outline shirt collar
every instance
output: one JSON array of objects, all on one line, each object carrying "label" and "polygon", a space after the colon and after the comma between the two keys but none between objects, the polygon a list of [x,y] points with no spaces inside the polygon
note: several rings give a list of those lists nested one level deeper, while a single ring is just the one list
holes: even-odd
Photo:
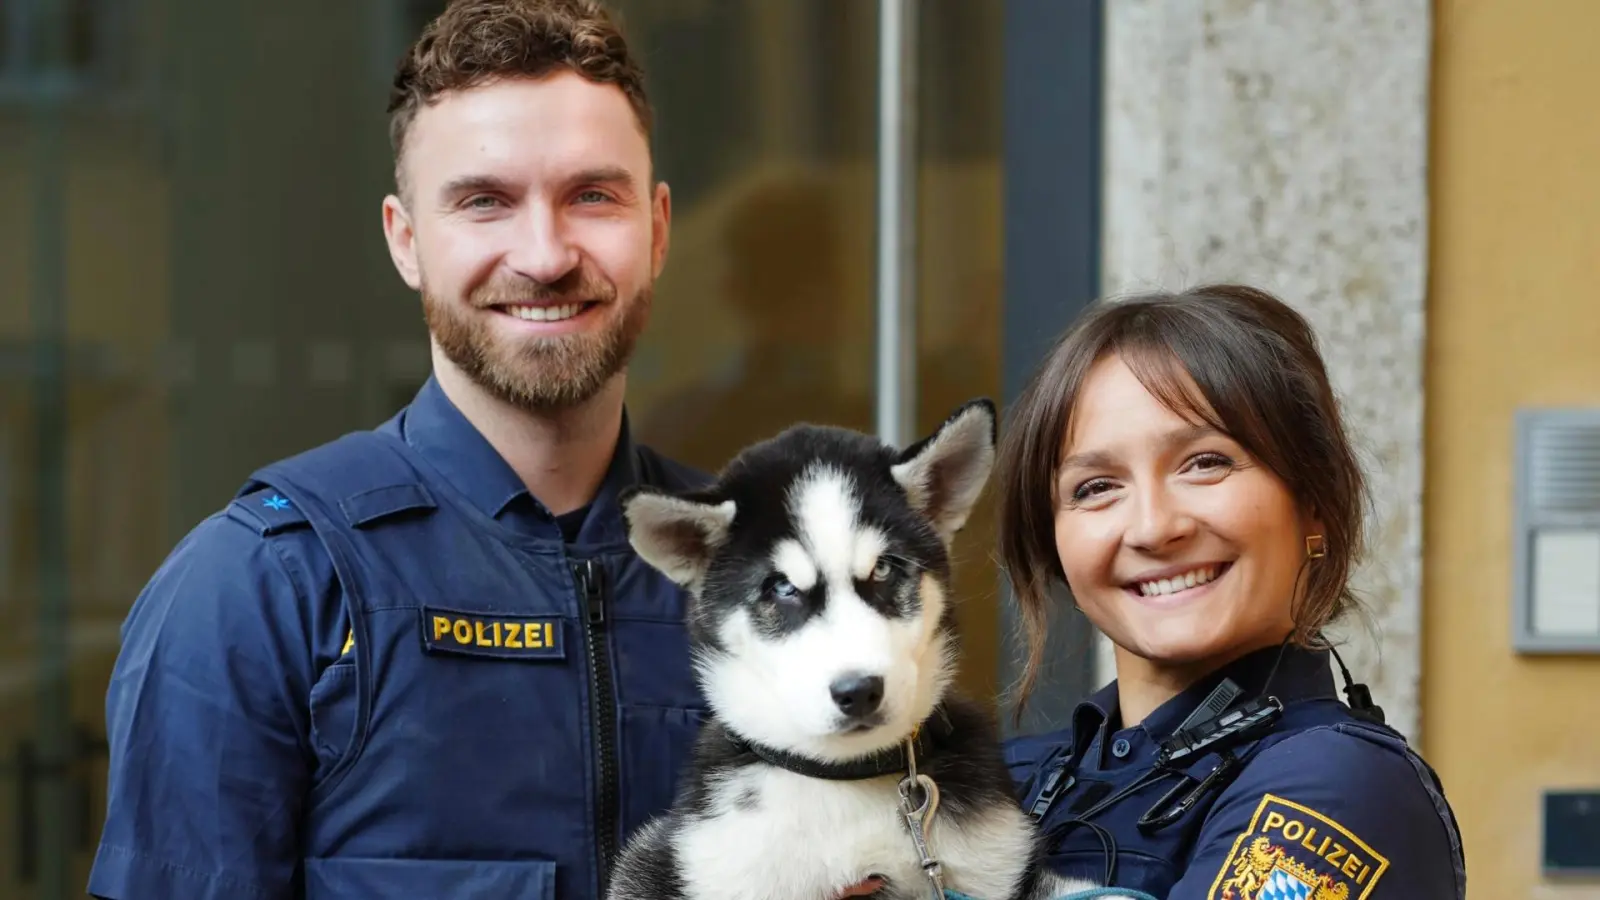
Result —
[{"label": "shirt collar", "polygon": [[[434,376],[428,378],[404,413],[400,425],[401,437],[481,512],[497,519],[515,504],[532,506],[554,535],[560,535],[551,514],[529,491],[508,463],[447,396]],[[608,470],[578,536],[580,542],[592,543],[626,538],[620,515],[607,514],[618,509],[617,497],[624,488],[638,481],[639,473],[626,410]]]},{"label": "shirt collar", "polygon": [[642,478],[637,449],[633,441],[628,413],[624,408],[617,441],[608,469],[589,507],[589,512],[577,536],[579,543],[600,543],[623,542],[627,541],[627,530],[619,499],[621,492],[631,486],[639,484]]},{"label": "shirt collar", "polygon": [[[1169,737],[1224,679],[1231,679],[1247,698],[1266,693],[1275,696],[1285,704],[1312,699],[1337,698],[1328,650],[1312,650],[1294,644],[1281,647],[1275,645],[1249,653],[1203,678],[1153,711],[1139,726],[1152,740],[1159,741]],[[1079,757],[1105,725],[1116,718],[1119,700],[1117,681],[1112,682],[1076,706],[1072,717],[1073,753]]]}]

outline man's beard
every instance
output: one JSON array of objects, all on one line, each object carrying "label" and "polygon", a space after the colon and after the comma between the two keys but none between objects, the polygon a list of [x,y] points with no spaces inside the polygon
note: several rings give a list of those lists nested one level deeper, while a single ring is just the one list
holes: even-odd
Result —
[{"label": "man's beard", "polygon": [[[535,412],[561,411],[587,402],[626,367],[648,320],[653,294],[648,284],[621,306],[620,315],[598,332],[523,338],[513,343],[496,334],[482,315],[439,300],[423,285],[424,316],[433,338],[447,358],[494,397],[517,408]],[[596,301],[609,305],[617,303],[615,287],[603,281],[585,278],[581,269],[556,284],[544,285],[525,280],[482,285],[468,299],[467,305],[478,311],[514,302],[564,304]]]}]

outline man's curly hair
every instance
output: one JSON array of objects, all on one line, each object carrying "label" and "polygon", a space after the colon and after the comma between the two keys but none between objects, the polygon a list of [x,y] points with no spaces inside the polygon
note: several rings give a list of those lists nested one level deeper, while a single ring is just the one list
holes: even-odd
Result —
[{"label": "man's curly hair", "polygon": [[500,78],[522,77],[539,78],[565,68],[593,82],[618,86],[629,100],[647,141],[654,125],[641,67],[632,55],[616,19],[597,0],[454,0],[423,32],[401,60],[393,83],[387,110],[390,117],[390,138],[398,181],[407,132],[418,110],[442,95]]}]

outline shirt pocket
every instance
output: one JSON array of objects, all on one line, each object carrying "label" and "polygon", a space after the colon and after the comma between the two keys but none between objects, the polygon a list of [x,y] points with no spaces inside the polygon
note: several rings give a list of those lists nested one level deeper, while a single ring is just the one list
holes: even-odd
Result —
[{"label": "shirt pocket", "polygon": [[494,898],[498,900],[549,900],[555,896],[556,864],[546,860],[480,860],[331,857],[306,859],[306,900],[346,900],[359,897],[384,898],[414,897],[441,900],[456,898]]}]

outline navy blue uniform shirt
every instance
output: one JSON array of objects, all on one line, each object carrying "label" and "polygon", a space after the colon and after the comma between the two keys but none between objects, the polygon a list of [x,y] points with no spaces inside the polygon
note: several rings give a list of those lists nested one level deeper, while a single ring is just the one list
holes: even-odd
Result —
[{"label": "navy blue uniform shirt", "polygon": [[550,515],[430,378],[412,404],[376,430],[356,433],[257,471],[227,507],[198,525],[173,550],[131,607],[106,701],[110,770],[107,818],[89,886],[91,894],[115,900],[374,897],[597,898],[611,854],[633,829],[668,803],[704,711],[687,655],[681,591],[632,554],[616,500],[622,487],[641,481],[683,488],[706,480],[631,443],[626,422],[604,484],[589,508],[559,519]]},{"label": "navy blue uniform shirt", "polygon": [[[1327,653],[1275,647],[1244,657],[1153,711],[1141,724],[1119,729],[1117,684],[1113,683],[1077,707],[1069,728],[1008,741],[1007,755],[1026,809],[1040,811],[1039,823],[1047,834],[1047,865],[1061,872],[1101,879],[1113,858],[1112,883],[1174,900],[1463,900],[1465,875],[1459,832],[1433,773],[1394,730],[1360,719],[1337,696]],[[1270,732],[1231,751],[1240,764],[1196,792],[1222,758],[1208,751],[1180,766],[1182,774],[1161,775],[1156,762],[1161,741],[1169,737],[1226,677],[1244,691],[1235,708],[1264,691],[1284,703],[1283,716]],[[1157,819],[1164,796],[1179,807],[1189,798],[1194,806],[1161,828],[1140,829],[1140,818]]]}]

